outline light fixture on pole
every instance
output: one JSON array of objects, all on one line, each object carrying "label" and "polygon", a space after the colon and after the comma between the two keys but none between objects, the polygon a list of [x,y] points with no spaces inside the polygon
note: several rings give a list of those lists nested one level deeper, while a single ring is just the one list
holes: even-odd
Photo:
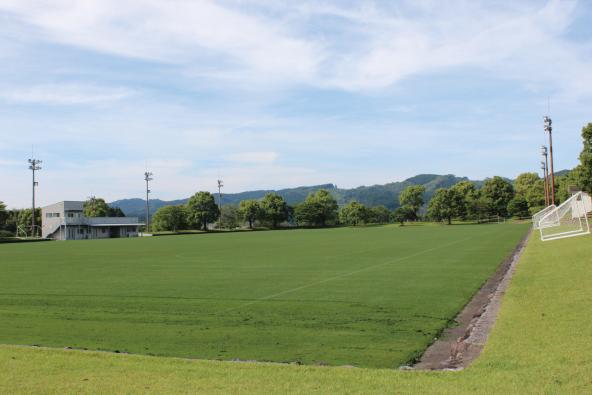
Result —
[{"label": "light fixture on pole", "polygon": [[551,204],[555,205],[555,186],[554,175],[553,156],[552,133],[552,121],[550,117],[546,116],[544,118],[544,129],[549,135],[549,144],[550,166],[550,175],[551,177],[550,182],[551,200]]},{"label": "light fixture on pole", "polygon": [[150,192],[149,186],[149,182],[153,180],[152,175],[153,177],[153,173],[146,171],[144,174],[145,178],[144,179],[146,183],[146,232],[149,232],[150,228],[150,220],[149,201],[149,195],[151,191]]},{"label": "light fixture on pole", "polygon": [[35,172],[42,169],[40,165],[43,161],[32,158],[28,160],[29,165],[29,169],[32,170],[32,200],[31,223],[31,236],[35,236],[35,225],[36,227],[35,220],[35,189],[38,185],[38,182],[36,182]]}]

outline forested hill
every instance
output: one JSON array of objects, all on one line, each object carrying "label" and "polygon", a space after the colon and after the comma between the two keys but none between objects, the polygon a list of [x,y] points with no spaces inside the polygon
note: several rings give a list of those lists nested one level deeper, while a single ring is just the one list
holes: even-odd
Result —
[{"label": "forested hill", "polygon": [[[322,189],[327,189],[334,195],[340,205],[356,200],[368,206],[384,205],[390,209],[397,208],[399,193],[406,187],[410,185],[423,185],[426,189],[426,201],[430,199],[436,189],[449,187],[461,181],[468,180],[468,178],[449,175],[421,174],[400,182],[393,182],[382,185],[362,186],[351,189],[341,189],[332,184],[299,187],[277,190],[259,190],[228,194],[223,193],[222,200],[223,204],[230,204],[237,205],[241,200],[250,199],[259,199],[269,192],[276,192],[280,195],[291,205],[302,202],[309,193]],[[144,216],[145,200],[136,198],[113,201],[110,206],[121,208],[127,216]],[[151,211],[155,212],[158,208],[168,205],[176,205],[186,203],[188,199],[184,199],[169,201],[155,199],[150,201]],[[480,186],[482,181],[472,181]]]}]

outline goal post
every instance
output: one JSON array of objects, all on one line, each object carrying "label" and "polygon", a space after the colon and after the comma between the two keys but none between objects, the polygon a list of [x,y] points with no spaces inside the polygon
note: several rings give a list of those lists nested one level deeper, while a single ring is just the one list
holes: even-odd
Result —
[{"label": "goal post", "polygon": [[538,230],[539,228],[539,224],[541,220],[545,215],[557,207],[555,205],[551,205],[544,208],[536,213],[532,216],[533,228]]},{"label": "goal post", "polygon": [[548,211],[538,222],[538,228],[540,232],[541,240],[545,241],[583,235],[590,233],[590,229],[588,217],[588,213],[592,212],[592,201],[589,195],[583,192],[578,192],[572,196],[560,205]]}]

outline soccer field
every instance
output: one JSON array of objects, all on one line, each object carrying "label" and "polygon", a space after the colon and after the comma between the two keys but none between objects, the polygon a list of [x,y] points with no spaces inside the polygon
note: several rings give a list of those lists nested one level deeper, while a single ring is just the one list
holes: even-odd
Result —
[{"label": "soccer field", "polygon": [[0,245],[0,343],[96,349],[155,355],[228,360],[232,359],[376,367],[397,367],[419,355],[439,331],[443,329],[526,233],[527,225],[396,226],[234,233],[144,238]]}]

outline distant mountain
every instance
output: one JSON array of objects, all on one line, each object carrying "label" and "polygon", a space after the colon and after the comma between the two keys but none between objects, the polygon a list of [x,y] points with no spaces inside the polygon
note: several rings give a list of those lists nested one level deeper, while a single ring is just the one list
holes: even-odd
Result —
[{"label": "distant mountain", "polygon": [[[222,204],[238,205],[241,200],[250,199],[261,199],[266,193],[275,192],[282,196],[291,206],[303,201],[310,192],[314,192],[320,189],[328,189],[342,206],[353,200],[357,200],[367,206],[383,205],[391,209],[398,207],[398,195],[409,185],[423,185],[426,189],[426,200],[427,202],[438,188],[447,188],[461,181],[468,181],[468,178],[449,175],[421,174],[402,181],[389,183],[382,185],[362,186],[351,189],[342,189],[332,184],[327,184],[311,186],[306,186],[277,190],[260,190],[229,194],[222,194]],[[145,200],[136,198],[113,201],[108,205],[121,208],[127,216],[144,216],[145,210]],[[167,201],[156,199],[150,201],[150,207],[152,213],[163,206],[185,204],[189,198],[177,200]],[[479,187],[483,181],[471,181]]]}]

